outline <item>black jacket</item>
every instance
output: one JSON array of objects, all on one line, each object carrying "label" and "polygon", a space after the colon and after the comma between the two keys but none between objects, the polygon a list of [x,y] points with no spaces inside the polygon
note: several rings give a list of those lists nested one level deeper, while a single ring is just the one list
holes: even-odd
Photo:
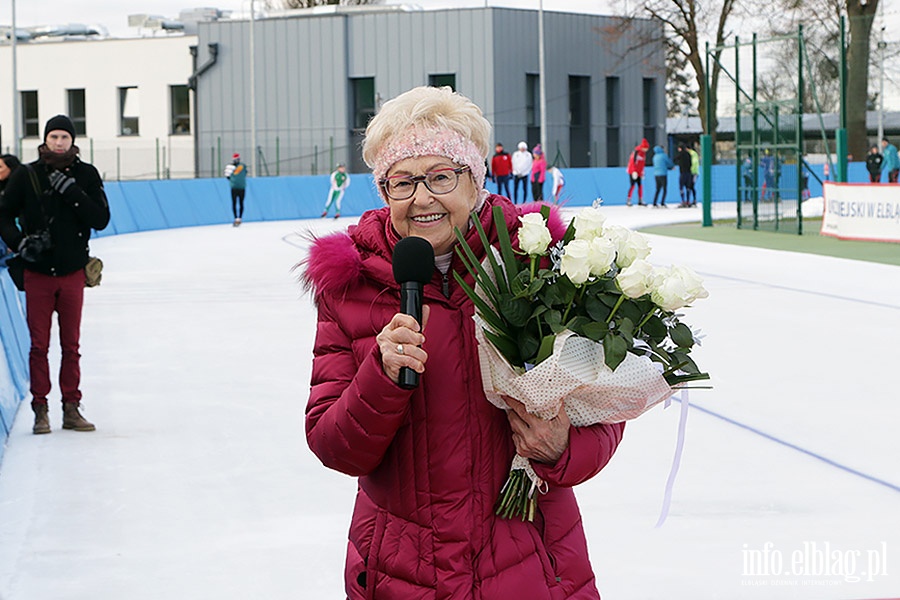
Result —
[{"label": "black jacket", "polygon": [[53,248],[36,262],[24,264],[27,269],[53,276],[67,275],[83,268],[88,260],[88,244],[92,229],[103,230],[110,220],[110,212],[101,177],[95,167],[76,159],[64,172],[75,179],[76,183],[68,188],[64,196],[54,190],[50,185],[48,177],[49,167],[40,160],[30,163],[42,194],[37,194],[30,175],[28,166],[23,165],[11,175],[0,200],[0,236],[12,250],[16,250],[24,236],[49,228]]},{"label": "black jacket", "polygon": [[874,174],[880,174],[882,169],[883,157],[880,153],[868,153],[866,159],[866,167],[869,173]]}]

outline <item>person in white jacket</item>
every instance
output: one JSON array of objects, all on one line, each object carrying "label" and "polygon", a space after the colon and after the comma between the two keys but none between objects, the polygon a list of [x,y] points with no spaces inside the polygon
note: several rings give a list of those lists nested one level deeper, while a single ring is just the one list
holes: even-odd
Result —
[{"label": "person in white jacket", "polygon": [[324,210],[321,216],[322,218],[326,217],[332,205],[335,207],[335,212],[334,219],[340,218],[341,203],[345,190],[350,186],[350,178],[346,171],[345,165],[341,163],[337,165],[336,170],[330,174],[330,188],[327,202]]},{"label": "person in white jacket", "polygon": [[552,191],[553,200],[554,204],[558,204],[559,202],[561,192],[565,183],[564,176],[561,170],[555,166],[548,170],[552,177],[553,184]]},{"label": "person in white jacket", "polygon": [[512,154],[512,171],[514,179],[513,194],[513,203],[518,203],[519,187],[521,183],[523,192],[522,201],[523,203],[527,202],[528,190],[528,183],[531,173],[533,158],[529,151],[527,143],[523,141],[518,144],[518,150]]}]

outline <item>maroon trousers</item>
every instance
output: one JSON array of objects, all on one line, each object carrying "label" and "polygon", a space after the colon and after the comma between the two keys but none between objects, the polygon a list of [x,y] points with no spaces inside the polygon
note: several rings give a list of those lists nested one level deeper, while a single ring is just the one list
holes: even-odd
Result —
[{"label": "maroon trousers", "polygon": [[82,396],[80,389],[80,359],[79,348],[84,288],[84,273],[82,269],[65,276],[56,277],[34,272],[26,269],[24,275],[27,319],[31,340],[29,360],[31,392],[33,396],[32,404],[46,404],[51,385],[48,357],[53,312],[58,313],[59,335],[62,350],[59,383],[63,402],[79,403]]}]

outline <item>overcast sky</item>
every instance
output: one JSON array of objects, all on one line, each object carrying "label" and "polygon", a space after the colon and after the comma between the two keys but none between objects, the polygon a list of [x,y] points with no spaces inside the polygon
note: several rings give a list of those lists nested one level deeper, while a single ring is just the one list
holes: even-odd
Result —
[{"label": "overcast sky", "polygon": [[[110,34],[117,37],[138,35],[140,31],[128,26],[128,14],[148,14],[157,15],[170,19],[177,19],[181,11],[199,6],[213,6],[222,10],[233,11],[235,16],[249,14],[250,0],[211,0],[203,4],[190,4],[191,0],[126,0],[119,2],[115,0],[16,0],[17,27],[27,27],[41,25],[63,25],[73,23],[88,25],[100,25]],[[540,0],[419,0],[404,2],[400,0],[387,0],[387,4],[411,4],[426,8],[458,8],[483,6],[514,7],[537,9]],[[589,13],[614,14],[613,8],[627,5],[630,0],[543,0],[545,10],[564,10]],[[900,29],[900,1],[882,0],[888,43],[896,44]],[[890,110],[900,110],[900,72],[894,64],[887,67],[887,81],[885,91],[885,109]],[[10,25],[12,18],[12,0],[0,0],[0,25]],[[872,71],[869,76],[878,77],[877,71]],[[262,6],[263,0],[256,0],[257,6]]]},{"label": "overcast sky", "polygon": [[[121,36],[132,35],[137,32],[128,26],[128,14],[151,14],[176,19],[182,10],[205,6],[249,14],[250,0],[213,0],[200,4],[193,4],[188,0],[127,0],[123,2],[112,0],[16,0],[17,27],[26,27],[40,25],[59,25],[73,23],[104,26],[112,35]],[[544,9],[567,10],[582,12],[611,14],[608,0],[544,0]],[[424,8],[441,7],[458,8],[484,6],[486,0],[419,0],[407,2],[389,0],[387,4],[405,4],[418,5]],[[487,0],[489,6],[510,6],[537,9],[540,0]],[[11,20],[11,10],[12,0],[0,0],[0,24],[9,24]],[[255,5],[262,6],[262,0],[257,0]]]}]

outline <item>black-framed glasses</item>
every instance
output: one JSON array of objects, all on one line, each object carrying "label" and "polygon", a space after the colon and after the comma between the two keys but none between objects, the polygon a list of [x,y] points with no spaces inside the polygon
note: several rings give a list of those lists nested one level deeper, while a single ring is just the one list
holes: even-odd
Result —
[{"label": "black-framed glasses", "polygon": [[448,194],[457,188],[459,181],[459,175],[470,170],[469,165],[456,168],[443,168],[430,171],[422,175],[413,176],[399,175],[383,178],[379,182],[387,197],[393,200],[402,201],[413,197],[419,183],[423,183],[430,192],[437,195]]}]

